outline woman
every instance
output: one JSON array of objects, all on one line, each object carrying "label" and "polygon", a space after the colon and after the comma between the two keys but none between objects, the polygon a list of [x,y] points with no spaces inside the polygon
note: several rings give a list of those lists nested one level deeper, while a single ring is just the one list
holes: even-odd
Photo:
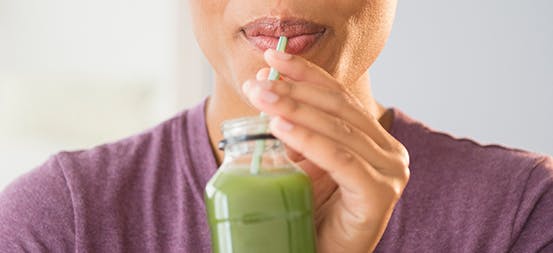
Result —
[{"label": "woman", "polygon": [[[389,35],[397,2],[392,0],[298,1],[194,0],[190,2],[196,38],[216,73],[215,90],[209,99],[144,133],[113,143],[82,151],[60,153],[32,172],[20,178],[3,192],[0,199],[0,246],[4,252],[122,252],[210,252],[210,242],[202,196],[205,184],[215,171],[224,155],[214,147],[222,137],[218,127],[222,121],[264,111],[274,116],[270,126],[273,133],[287,145],[290,157],[311,176],[314,186],[319,252],[506,252],[553,252],[553,169],[553,158],[496,146],[482,146],[470,140],[458,139],[436,132],[409,118],[396,109],[386,109],[372,98],[367,71],[382,49]],[[265,49],[274,47],[280,34],[290,37],[288,54]],[[281,71],[282,80],[266,81],[269,66]]]}]

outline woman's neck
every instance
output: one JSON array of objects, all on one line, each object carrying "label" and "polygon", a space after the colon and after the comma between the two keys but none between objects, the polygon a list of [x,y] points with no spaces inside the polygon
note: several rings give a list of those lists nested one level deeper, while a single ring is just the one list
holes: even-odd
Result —
[{"label": "woman's neck", "polygon": [[[223,151],[217,149],[217,144],[223,137],[220,128],[223,121],[235,118],[250,116],[254,116],[260,112],[253,108],[246,102],[246,98],[237,93],[236,88],[217,77],[214,79],[216,81],[214,90],[207,102],[205,110],[206,112],[206,123],[212,149],[216,157],[217,163],[220,164],[224,155]],[[377,103],[373,97],[371,91],[370,79],[368,73],[362,76],[357,82],[349,86],[349,91],[360,103],[365,111],[378,118],[384,128],[388,130],[393,119],[383,106]]]}]

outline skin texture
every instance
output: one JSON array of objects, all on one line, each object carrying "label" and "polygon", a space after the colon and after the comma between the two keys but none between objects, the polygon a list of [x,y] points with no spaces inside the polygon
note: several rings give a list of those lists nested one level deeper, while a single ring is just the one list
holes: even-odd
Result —
[{"label": "skin texture", "polygon": [[[318,252],[371,252],[375,248],[385,229],[394,206],[401,195],[409,179],[408,154],[405,148],[386,131],[391,120],[385,109],[375,101],[371,94],[368,70],[382,49],[389,35],[397,2],[382,0],[301,0],[259,1],[233,0],[189,0],[190,9],[197,41],[215,71],[215,89],[207,104],[207,125],[211,143],[218,161],[222,160],[223,154],[214,147],[221,138],[219,126],[224,120],[238,117],[255,115],[262,111],[275,116],[270,126],[273,133],[287,145],[290,158],[309,174],[313,182],[315,198]],[[241,27],[251,21],[262,17],[301,18],[327,26],[327,32],[315,46],[300,55],[292,55],[269,50],[262,52],[248,43],[241,33]],[[282,79],[277,81],[267,81],[269,66],[281,71]]]}]

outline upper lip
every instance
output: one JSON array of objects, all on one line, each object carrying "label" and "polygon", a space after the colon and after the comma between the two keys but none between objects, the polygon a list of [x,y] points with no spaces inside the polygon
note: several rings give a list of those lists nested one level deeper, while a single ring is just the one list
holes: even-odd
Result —
[{"label": "upper lip", "polygon": [[263,36],[274,37],[285,36],[289,38],[304,35],[324,33],[326,29],[325,26],[302,19],[294,18],[282,18],[282,19],[271,17],[263,17],[248,23],[242,27],[242,30],[246,36],[250,37]]}]

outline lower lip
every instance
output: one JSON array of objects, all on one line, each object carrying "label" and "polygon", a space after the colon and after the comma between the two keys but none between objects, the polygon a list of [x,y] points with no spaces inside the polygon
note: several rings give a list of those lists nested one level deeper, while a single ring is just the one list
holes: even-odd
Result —
[{"label": "lower lip", "polygon": [[[288,43],[286,48],[286,52],[292,54],[301,54],[305,52],[311,48],[320,38],[323,34],[323,32],[319,33],[301,35],[288,38]],[[261,36],[249,37],[245,35],[246,39],[254,46],[262,51],[272,48],[276,48],[279,38],[277,37],[265,36]]]}]

